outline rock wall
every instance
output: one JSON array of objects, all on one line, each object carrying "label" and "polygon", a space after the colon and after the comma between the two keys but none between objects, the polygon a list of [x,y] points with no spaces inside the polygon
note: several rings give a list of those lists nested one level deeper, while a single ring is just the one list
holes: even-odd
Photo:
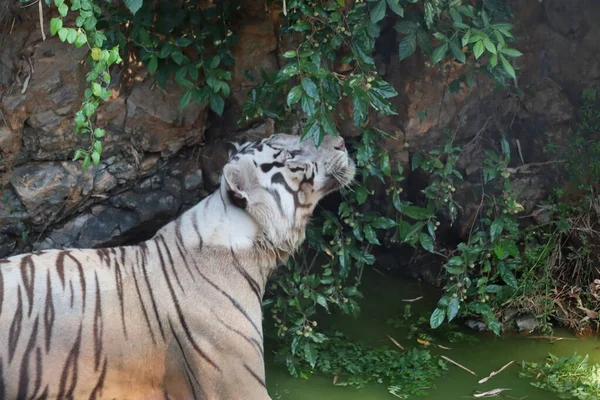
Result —
[{"label": "rock wall", "polygon": [[[232,91],[223,119],[212,114],[205,106],[191,105],[181,112],[177,107],[181,89],[174,85],[165,92],[136,64],[113,70],[112,99],[100,108],[96,124],[107,131],[102,162],[84,173],[78,162],[69,161],[74,151],[85,143],[73,135],[72,119],[81,102],[85,85],[85,53],[50,37],[42,42],[36,9],[23,9],[14,23],[0,22],[0,257],[31,249],[109,245],[141,240],[214,189],[227,153],[226,140],[264,137],[276,131],[273,121],[259,121],[241,130],[234,124],[251,83],[243,72],[250,70],[258,77],[260,68],[276,70],[281,47],[273,14],[264,14],[263,2],[246,2],[247,19],[239,24],[240,41],[234,51],[237,61],[233,74]],[[600,88],[600,25],[600,4],[592,0],[545,0],[541,2],[516,0],[511,3],[518,22],[519,47],[525,55],[517,62],[520,69],[517,94],[495,89],[479,74],[474,88],[462,87],[458,94],[447,93],[447,83],[463,71],[452,63],[444,76],[437,68],[423,67],[424,60],[419,54],[399,63],[396,51],[399,38],[390,26],[383,32],[377,58],[379,71],[401,94],[393,100],[399,116],[375,118],[372,123],[398,137],[386,143],[393,159],[406,164],[415,148],[428,149],[444,142],[443,128],[455,129],[459,120],[466,121],[457,131],[457,143],[467,145],[459,164],[467,180],[457,192],[466,206],[456,232],[463,235],[479,205],[480,165],[484,147],[496,144],[500,129],[506,133],[513,149],[516,186],[528,213],[559,182],[544,146],[551,141],[559,144],[570,139],[575,108],[584,87]],[[341,134],[353,136],[352,127],[338,120]]]}]

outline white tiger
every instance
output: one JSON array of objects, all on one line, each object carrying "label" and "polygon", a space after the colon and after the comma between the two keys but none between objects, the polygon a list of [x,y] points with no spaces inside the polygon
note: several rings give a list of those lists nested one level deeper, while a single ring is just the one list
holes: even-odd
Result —
[{"label": "white tiger", "polygon": [[269,274],[302,244],[307,222],[319,199],[354,180],[355,168],[341,138],[327,137],[319,148],[292,135],[278,134],[264,140],[243,145],[224,167],[219,190],[163,228],[151,239],[136,246],[96,249],[42,251],[0,260],[0,399],[144,399],[269,400],[265,384],[261,301]]}]

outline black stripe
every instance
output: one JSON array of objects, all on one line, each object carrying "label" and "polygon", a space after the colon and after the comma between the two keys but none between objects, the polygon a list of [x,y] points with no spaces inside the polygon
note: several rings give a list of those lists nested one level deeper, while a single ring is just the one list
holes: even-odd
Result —
[{"label": "black stripe", "polygon": [[199,240],[199,246],[198,251],[202,250],[203,244],[203,240],[201,235],[199,229],[196,216],[195,214],[193,219],[192,217],[192,224],[194,229],[198,236]]},{"label": "black stripe", "polygon": [[263,350],[261,342],[260,342],[253,337],[249,337],[237,329],[228,324],[219,317],[216,313],[212,312],[212,314],[222,325],[242,338],[256,350],[258,354],[262,359],[263,355]]},{"label": "black stripe", "polygon": [[[126,340],[127,338],[127,331],[125,322],[124,303],[124,297],[123,280],[122,276],[121,267],[119,263],[115,262],[115,282],[117,290],[117,294],[119,301],[121,313],[121,319],[123,331]],[[121,263],[124,269],[125,267],[125,250],[121,247]]]},{"label": "black stripe", "polygon": [[255,324],[247,313],[237,301],[230,295],[213,282],[207,277],[199,270],[198,271],[199,273],[204,280],[208,283],[216,290],[227,298],[232,304],[248,321],[252,325],[262,341],[262,333],[256,324]]},{"label": "black stripe", "polygon": [[280,162],[273,162],[271,163],[265,163],[260,165],[261,170],[265,173],[268,173],[273,167],[281,168],[285,166],[286,165]]},{"label": "black stripe", "polygon": [[[29,340],[24,353],[21,359],[21,365],[20,369],[17,399],[26,399],[29,385],[31,379],[29,375],[29,367],[31,355],[35,347],[38,327],[39,317],[36,317]],[[35,382],[35,391],[33,395],[34,397],[39,389],[41,376],[37,375]]]},{"label": "black stripe", "polygon": [[189,265],[187,258],[184,253],[184,251],[182,247],[185,244],[181,243],[181,246],[179,240],[176,239],[175,243],[180,256],[183,261],[185,266],[189,273],[191,277],[193,282],[195,282],[195,278],[193,273]]},{"label": "black stripe", "polygon": [[73,395],[77,384],[78,376],[78,364],[80,352],[82,329],[81,323],[80,325],[77,336],[73,345],[68,355],[63,368],[59,385],[59,390],[57,398],[62,399],[74,400]]},{"label": "black stripe", "polygon": [[9,366],[12,361],[17,345],[20,335],[22,323],[23,314],[23,310],[21,290],[19,285],[17,295],[17,308],[13,317],[9,331],[8,348],[9,346]]},{"label": "black stripe", "polygon": [[31,255],[27,255],[21,259],[20,268],[21,276],[27,297],[29,306],[28,317],[30,317],[32,312],[33,304],[33,295],[35,283],[35,277],[34,264]]},{"label": "black stripe", "polygon": [[95,270],[96,293],[94,317],[93,327],[94,349],[95,371],[98,371],[100,364],[100,357],[102,352],[103,344],[103,320],[101,304],[101,296],[98,278]]},{"label": "black stripe", "polygon": [[67,256],[76,264],[79,274],[81,288],[82,294],[82,312],[85,312],[86,296],[86,282],[84,273],[82,265],[79,261],[78,259],[77,259],[68,252],[67,251]]},{"label": "black stripe", "polygon": [[244,364],[243,364],[245,368],[256,380],[266,391],[266,385],[263,379],[256,374],[245,362]]},{"label": "black stripe", "polygon": [[150,297],[152,304],[155,316],[158,323],[162,338],[166,341],[162,323],[160,317],[158,313],[156,302],[154,297],[152,287],[151,287],[147,272],[145,265],[146,261],[146,257],[145,253],[148,249],[146,244],[143,243],[139,245],[143,252],[142,255],[142,269],[146,285],[148,289],[147,291]]},{"label": "black stripe", "polygon": [[107,359],[105,356],[102,371],[98,380],[98,381],[91,394],[89,400],[96,400],[100,394],[104,386],[104,381],[106,376],[107,370]]},{"label": "black stripe", "polygon": [[278,191],[272,188],[269,188],[268,191],[271,194],[275,201],[282,216],[285,217],[285,214],[281,200],[281,197]]},{"label": "black stripe", "polygon": [[[199,380],[195,373],[194,374],[195,369],[191,367],[190,363],[187,358],[184,350],[180,340],[174,328],[170,319],[169,318],[169,323],[173,336],[175,339],[180,351],[185,364],[185,368],[186,376],[195,400],[197,398],[194,381],[202,393],[202,398],[206,398],[206,395]],[[193,379],[194,382],[192,382],[192,377]]]},{"label": "black stripe", "polygon": [[243,276],[250,287],[255,294],[259,303],[262,307],[262,290],[260,286],[253,277],[248,274],[248,273],[241,264],[237,258],[232,248],[229,248],[237,271]]},{"label": "black stripe", "polygon": [[61,251],[58,255],[56,261],[56,269],[62,284],[63,290],[65,289],[64,265],[64,258],[67,253],[67,251]]},{"label": "black stripe", "polygon": [[45,336],[46,354],[50,351],[51,340],[52,336],[52,332],[55,316],[55,312],[52,295],[52,289],[50,275],[50,270],[47,273],[47,278],[46,297],[44,311],[44,320]]},{"label": "black stripe", "polygon": [[163,256],[159,246],[157,245],[158,254],[160,259],[160,264],[172,299],[176,309],[179,321],[182,326],[187,338],[196,352],[217,370],[222,371],[200,348],[192,336],[186,321],[183,315],[179,302],[168,274],[166,268]]},{"label": "black stripe", "polygon": [[[149,332],[150,332],[153,343],[156,344],[156,340],[148,315],[145,305],[143,301],[138,282],[137,277],[135,270],[135,267],[132,268],[134,282],[138,296],[139,301],[148,327]],[[139,253],[140,252],[136,251],[136,264],[139,268]]]},{"label": "black stripe", "polygon": [[[159,253],[160,255],[160,251],[159,247],[158,242],[159,239],[162,243],[165,249],[168,259],[168,261],[170,265],[176,280],[182,292],[185,292],[178,275],[175,263],[174,264],[173,259],[170,251],[162,234],[157,237],[157,248],[159,249]],[[162,257],[161,260],[162,262]]]}]

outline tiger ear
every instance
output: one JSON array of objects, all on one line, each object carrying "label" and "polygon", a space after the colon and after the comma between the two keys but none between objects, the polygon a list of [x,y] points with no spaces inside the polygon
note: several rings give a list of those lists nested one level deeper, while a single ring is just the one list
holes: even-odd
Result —
[{"label": "tiger ear", "polygon": [[233,156],[238,152],[240,151],[241,145],[235,142],[230,141],[226,142],[226,143],[228,151],[228,157],[229,159]]},{"label": "tiger ear", "polygon": [[241,168],[240,164],[226,164],[223,170],[223,178],[224,178],[228,195],[233,204],[243,209],[247,208],[248,202],[248,191],[250,183],[246,173]]}]

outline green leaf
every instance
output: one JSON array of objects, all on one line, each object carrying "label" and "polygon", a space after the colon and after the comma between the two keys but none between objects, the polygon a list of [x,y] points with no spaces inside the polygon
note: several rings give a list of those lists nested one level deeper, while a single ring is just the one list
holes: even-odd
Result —
[{"label": "green leaf", "polygon": [[477,41],[473,48],[473,52],[476,59],[477,59],[483,54],[484,50],[484,45],[482,40],[478,40],[480,41]]},{"label": "green leaf", "polygon": [[492,67],[496,67],[498,62],[498,55],[496,54],[492,54],[489,60],[489,65]]},{"label": "green leaf", "polygon": [[415,52],[416,48],[416,34],[413,33],[406,36],[400,41],[399,46],[399,59],[402,60],[407,58]]},{"label": "green leaf", "polygon": [[302,89],[300,85],[297,85],[291,89],[287,96],[287,101],[288,107],[299,102],[302,96]]},{"label": "green leaf", "polygon": [[99,139],[105,136],[105,130],[100,128],[95,128],[94,132],[94,136],[98,139]]},{"label": "green leaf", "polygon": [[192,89],[187,89],[189,90],[186,90],[182,96],[181,96],[179,104],[179,109],[182,110],[188,105],[191,99],[192,95]]},{"label": "green leaf", "polygon": [[443,60],[448,50],[448,43],[445,43],[440,46],[433,51],[432,55],[432,59],[434,63],[437,63]]},{"label": "green leaf", "polygon": [[492,41],[488,38],[485,38],[482,40],[485,47],[490,53],[494,54],[498,53],[497,52],[496,48]]},{"label": "green leaf", "polygon": [[50,24],[50,34],[54,36],[63,26],[63,22],[61,18],[52,18]]},{"label": "green leaf", "polygon": [[94,165],[98,165],[100,160],[100,155],[99,153],[94,151],[91,155],[92,163],[93,161]]},{"label": "green leaf", "polygon": [[326,134],[332,136],[336,136],[337,134],[336,126],[333,120],[328,112],[322,110],[321,115],[321,125]]},{"label": "green leaf", "polygon": [[398,15],[398,16],[403,17],[404,15],[404,11],[403,7],[399,4],[399,0],[387,0],[387,4],[391,11]]},{"label": "green leaf", "polygon": [[303,88],[307,95],[316,100],[320,98],[319,97],[318,89],[315,83],[308,77],[304,77],[301,83]]},{"label": "green leaf", "polygon": [[[371,22],[376,23],[380,21],[384,18],[386,9],[386,0],[379,0],[371,7],[370,8],[370,16]],[[371,5],[373,4],[372,2]]]},{"label": "green leaf", "polygon": [[364,226],[364,230],[365,238],[371,243],[376,245],[380,245],[381,244],[378,239],[374,229],[370,226],[370,225],[366,224]]},{"label": "green leaf", "polygon": [[101,85],[95,82],[93,83],[92,84],[92,92],[94,96],[99,97],[100,97],[102,93],[102,89]]},{"label": "green leaf", "polygon": [[222,115],[224,108],[224,99],[219,95],[214,93],[210,96],[209,101],[210,107],[214,112],[220,116],[222,116]]},{"label": "green leaf", "polygon": [[67,39],[67,43],[72,44],[74,43],[77,38],[77,30],[72,28],[67,28],[68,30]]},{"label": "green leaf", "polygon": [[173,60],[177,65],[181,65],[184,56],[180,49],[175,48],[172,52],[171,55],[171,57]]},{"label": "green leaf", "polygon": [[504,219],[500,218],[495,220],[494,221],[491,225],[490,230],[490,237],[492,244],[496,239],[502,232],[504,228]]},{"label": "green leaf", "polygon": [[306,343],[304,347],[304,351],[305,359],[308,361],[312,368],[314,368],[317,360],[317,352],[315,346],[311,343]]},{"label": "green leaf", "polygon": [[467,45],[469,43],[471,32],[469,29],[462,37],[461,42],[461,43],[463,47]]},{"label": "green leaf", "polygon": [[431,315],[430,320],[430,324],[431,328],[435,329],[437,328],[444,322],[446,313],[442,309],[438,308],[436,308]]},{"label": "green leaf", "polygon": [[419,236],[419,241],[422,247],[429,252],[433,253],[434,251],[434,245],[433,240],[431,236],[425,233],[421,233]]},{"label": "green leaf", "polygon": [[446,265],[455,266],[460,266],[464,265],[464,259],[460,256],[454,256],[447,261]]},{"label": "green leaf", "polygon": [[457,60],[464,64],[466,62],[466,58],[465,54],[461,51],[461,48],[458,41],[458,38],[455,36],[450,42],[450,48],[453,55]]},{"label": "green leaf", "polygon": [[143,0],[125,0],[125,4],[128,9],[135,15],[143,5]]},{"label": "green leaf", "polygon": [[150,59],[148,62],[148,67],[147,65],[148,70],[151,75],[154,75],[157,69],[158,65],[158,58],[154,55],[153,54],[150,58]]},{"label": "green leaf", "polygon": [[308,116],[312,116],[315,114],[316,110],[316,105],[315,100],[308,96],[302,96],[301,101],[301,105],[302,109]]},{"label": "green leaf", "polygon": [[512,66],[502,54],[501,53],[500,58],[502,65],[503,68],[509,76],[513,78],[513,79],[516,78],[516,74],[514,69]]},{"label": "green leaf", "polygon": [[396,222],[393,219],[385,217],[377,217],[371,222],[371,226],[372,226],[377,229],[388,229],[392,228],[396,226]]},{"label": "green leaf", "polygon": [[500,262],[498,265],[500,276],[505,283],[509,286],[515,289],[518,287],[518,281],[509,267],[505,262]]},{"label": "green leaf", "polygon": [[85,32],[82,31],[78,33],[76,38],[74,42],[75,47],[79,48],[86,44],[87,42],[87,37],[85,33]]},{"label": "green leaf", "polygon": [[405,207],[403,211],[405,215],[406,215],[411,218],[417,220],[426,220],[430,218],[432,214],[431,211],[425,208],[414,206],[407,206],[409,207]]},{"label": "green leaf", "polygon": [[384,175],[389,177],[391,174],[391,167],[389,161],[389,155],[386,153],[382,155],[381,164],[381,168],[382,172]]},{"label": "green leaf", "polygon": [[66,41],[69,31],[68,29],[63,27],[58,30],[58,35],[61,41],[64,42]]},{"label": "green leaf", "polygon": [[69,7],[65,4],[64,3],[59,6],[58,7],[58,11],[61,16],[64,17],[68,14]]},{"label": "green leaf", "polygon": [[297,56],[297,52],[294,50],[288,50],[290,51],[286,51],[282,56],[284,58],[288,59],[292,59],[296,57]]},{"label": "green leaf", "polygon": [[77,150],[72,161],[76,161],[80,158],[86,154],[87,153],[83,150]]},{"label": "green leaf", "polygon": [[459,266],[451,266],[447,264],[444,267],[447,271],[449,273],[452,275],[459,275],[463,273],[464,272],[464,268]]},{"label": "green leaf", "polygon": [[521,52],[515,49],[507,48],[501,48],[503,49],[499,50],[500,53],[509,57],[519,57],[523,55]]},{"label": "green leaf", "polygon": [[171,43],[167,42],[165,42],[162,46],[158,54],[158,57],[162,58],[166,58],[170,55],[172,50],[173,50],[173,46]]},{"label": "green leaf", "polygon": [[356,189],[355,194],[357,202],[359,205],[364,204],[366,200],[369,195],[369,193],[365,187],[363,186],[358,186]]},{"label": "green leaf", "polygon": [[452,21],[456,23],[460,23],[462,22],[462,18],[459,12],[454,8],[450,8],[449,11]]},{"label": "green leaf", "polygon": [[447,317],[449,322],[453,320],[458,314],[460,302],[459,302],[458,298],[456,298],[452,297],[449,302],[447,310]]},{"label": "green leaf", "polygon": [[82,167],[85,171],[90,166],[91,160],[90,155],[88,154],[86,154],[83,161],[82,166]]},{"label": "green leaf", "polygon": [[394,26],[394,28],[397,32],[405,34],[415,34],[419,27],[419,24],[412,21],[406,20],[402,20]]},{"label": "green leaf", "polygon": [[93,147],[94,151],[98,153],[100,155],[102,152],[103,147],[102,146],[102,142],[98,140],[97,139],[94,143]]}]

